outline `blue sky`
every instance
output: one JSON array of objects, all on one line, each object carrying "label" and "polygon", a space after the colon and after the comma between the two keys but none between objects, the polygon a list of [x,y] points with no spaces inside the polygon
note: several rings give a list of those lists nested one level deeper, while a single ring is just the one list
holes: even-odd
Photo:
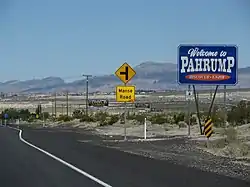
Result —
[{"label": "blue sky", "polygon": [[65,78],[79,77],[83,73],[99,75],[114,73],[119,66],[125,61],[134,66],[144,61],[164,61],[176,63],[177,55],[177,46],[181,43],[237,44],[239,48],[239,67],[250,66],[249,60],[250,50],[250,2],[245,0],[129,0],[5,0],[0,0],[0,59],[1,65],[0,82],[12,79],[19,79],[23,80],[51,76],[59,76]]}]

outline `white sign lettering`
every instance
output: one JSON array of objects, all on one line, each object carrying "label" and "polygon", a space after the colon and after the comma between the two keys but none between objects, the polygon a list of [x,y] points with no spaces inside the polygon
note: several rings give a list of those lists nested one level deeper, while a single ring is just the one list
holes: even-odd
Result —
[{"label": "white sign lettering", "polygon": [[188,50],[188,55],[186,56],[181,56],[181,61],[180,65],[181,65],[180,69],[181,73],[184,73],[189,72],[187,73],[196,72],[215,72],[232,73],[232,68],[234,68],[235,64],[235,58],[231,56],[226,57],[227,53],[224,51],[206,51],[203,49],[196,48],[192,48]]}]

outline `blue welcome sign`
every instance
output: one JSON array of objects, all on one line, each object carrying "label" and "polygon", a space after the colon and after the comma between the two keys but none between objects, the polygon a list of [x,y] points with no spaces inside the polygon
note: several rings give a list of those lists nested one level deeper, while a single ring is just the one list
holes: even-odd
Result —
[{"label": "blue welcome sign", "polygon": [[206,84],[213,85],[236,85],[238,82],[238,76],[237,72],[238,68],[238,50],[237,46],[229,45],[180,45],[178,48],[178,83],[181,84],[188,84],[195,85],[193,84],[208,85]]}]

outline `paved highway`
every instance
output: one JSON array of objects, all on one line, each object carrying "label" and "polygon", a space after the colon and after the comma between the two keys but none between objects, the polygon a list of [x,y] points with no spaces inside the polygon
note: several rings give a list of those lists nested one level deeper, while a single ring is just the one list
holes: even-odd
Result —
[{"label": "paved highway", "polygon": [[52,186],[69,187],[74,187],[83,186],[90,187],[94,186],[119,187],[172,187],[176,186],[181,187],[201,187],[222,186],[233,187],[237,186],[242,187],[249,187],[250,184],[244,181],[214,174],[183,166],[173,164],[166,161],[155,160],[126,153],[117,150],[97,146],[90,143],[82,143],[77,140],[99,140],[101,139],[87,133],[83,134],[68,132],[63,132],[43,130],[33,130],[25,129],[20,137],[18,131],[4,127],[0,127],[0,147],[1,151],[0,158],[0,187],[13,187],[17,186],[26,187],[48,187]]}]

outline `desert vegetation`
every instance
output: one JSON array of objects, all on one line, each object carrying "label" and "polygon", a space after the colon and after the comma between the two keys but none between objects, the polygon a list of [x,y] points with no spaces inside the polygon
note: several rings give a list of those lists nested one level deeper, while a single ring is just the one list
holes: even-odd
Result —
[{"label": "desert vegetation", "polygon": [[[38,105],[36,109],[33,113],[26,109],[15,109],[13,108],[5,109],[0,116],[3,121],[4,119],[4,114],[8,114],[7,121],[13,121],[19,119],[22,121],[32,122],[44,120],[48,122],[56,121],[61,122],[69,122],[74,120],[78,120],[80,122],[98,122],[100,126],[112,125],[118,122],[123,123],[124,121],[124,113],[120,114],[113,114],[106,112],[100,111],[92,112],[86,115],[84,109],[75,109],[72,113],[72,115],[61,115],[57,116],[51,115],[47,112],[43,112],[42,106]],[[214,105],[211,115],[212,120],[215,127],[221,127],[230,126],[234,127],[249,123],[250,121],[250,101],[240,101],[237,105],[232,107],[226,111]],[[135,113],[129,112],[126,115],[126,119],[135,122],[134,124],[143,124],[145,117],[152,124],[178,124],[188,124],[190,119],[190,126],[197,125],[198,120],[195,113],[191,113],[189,117],[185,112],[155,112],[157,113],[149,112],[139,112]],[[200,116],[203,123],[207,117],[207,112],[201,112]],[[180,129],[184,125],[180,125]]]}]

